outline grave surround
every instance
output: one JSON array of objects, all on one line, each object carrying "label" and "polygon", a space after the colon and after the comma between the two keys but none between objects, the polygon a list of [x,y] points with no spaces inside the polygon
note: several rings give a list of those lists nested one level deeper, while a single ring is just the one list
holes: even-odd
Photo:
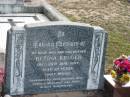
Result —
[{"label": "grave surround", "polygon": [[[9,21],[1,21],[4,22],[8,22],[9,25],[12,26],[10,30],[8,30],[6,52],[6,60],[5,64],[6,76],[4,90],[3,94],[18,95],[26,95],[33,94],[50,93],[47,95],[43,94],[44,97],[48,97],[48,95],[55,96],[59,93],[66,95],[67,93],[71,95],[74,93],[78,95],[78,94],[83,96],[81,97],[85,97],[85,93],[81,91],[96,90],[103,89],[103,83],[104,81],[103,76],[105,60],[105,52],[107,40],[107,34],[105,30],[100,27],[82,23],[76,23],[72,22],[67,18],[56,10],[50,5],[45,1],[43,2],[39,2],[35,5],[31,2],[27,4],[1,4],[0,7],[1,16],[11,14],[9,18]],[[20,20],[16,21],[16,18],[14,19],[10,18],[11,17],[20,17],[26,13],[24,17],[28,16],[34,19],[29,22],[25,20],[19,25]],[[18,13],[23,14],[18,16]]]}]

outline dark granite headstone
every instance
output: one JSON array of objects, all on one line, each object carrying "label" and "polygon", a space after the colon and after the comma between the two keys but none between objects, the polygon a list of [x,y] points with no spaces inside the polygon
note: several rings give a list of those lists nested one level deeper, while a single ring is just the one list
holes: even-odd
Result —
[{"label": "dark granite headstone", "polygon": [[32,94],[43,93],[56,92],[71,91],[86,90],[90,90],[101,89],[103,86],[103,79],[105,51],[107,36],[106,32],[102,28],[98,27],[94,27],[86,24],[69,22],[51,22],[49,23],[42,23],[26,25],[25,27],[15,27],[11,29],[8,33],[7,47],[6,68],[6,73],[5,88],[4,92],[7,94],[14,95]]}]

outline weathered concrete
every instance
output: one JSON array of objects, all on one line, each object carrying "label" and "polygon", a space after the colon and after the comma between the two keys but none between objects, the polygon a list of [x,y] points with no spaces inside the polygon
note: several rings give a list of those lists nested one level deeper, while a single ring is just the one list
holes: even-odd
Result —
[{"label": "weathered concrete", "polygon": [[[1,27],[0,36],[0,52],[1,52],[5,53],[6,43],[7,38],[6,40],[7,32],[11,27],[11,26],[23,26],[25,24],[38,22],[42,21],[40,22],[46,22],[50,20],[45,16],[42,14],[36,14],[30,13],[32,14],[29,13],[27,14],[1,14],[0,17],[0,29]],[[12,23],[11,22],[10,20],[12,20]],[[12,24],[13,23],[13,25]]]},{"label": "weathered concrete", "polygon": [[41,13],[48,17],[51,21],[69,21],[69,19],[67,18],[59,12],[52,6],[45,1],[39,1],[41,2],[36,2],[36,4],[32,3],[34,2],[22,5],[11,4],[9,5],[10,4],[6,5],[8,4],[2,5],[4,4],[0,5],[0,13],[6,13],[4,14],[9,13]]}]

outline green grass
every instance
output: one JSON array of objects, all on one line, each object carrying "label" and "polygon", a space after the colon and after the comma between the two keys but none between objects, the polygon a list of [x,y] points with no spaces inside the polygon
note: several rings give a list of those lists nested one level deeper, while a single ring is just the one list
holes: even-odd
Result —
[{"label": "green grass", "polygon": [[127,40],[122,34],[114,32],[115,33],[111,32],[107,35],[109,35],[108,40],[108,44],[107,53],[108,63],[107,64],[111,65],[112,64],[112,60],[113,60],[121,55],[121,54],[130,55],[130,44],[128,40],[127,42]]}]

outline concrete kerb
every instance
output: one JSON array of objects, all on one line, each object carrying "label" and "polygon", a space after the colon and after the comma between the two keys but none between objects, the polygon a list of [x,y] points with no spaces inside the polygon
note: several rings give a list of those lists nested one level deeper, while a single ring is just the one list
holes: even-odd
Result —
[{"label": "concrete kerb", "polygon": [[9,4],[11,5],[7,4],[9,5],[6,4],[2,5],[1,3],[0,8],[0,13],[4,14],[11,13],[40,13],[46,15],[50,21],[71,21],[69,19],[55,9],[55,8],[45,1],[41,2],[38,2],[41,4],[37,5],[30,5],[32,4],[28,5],[30,4],[25,5],[21,5]]}]

